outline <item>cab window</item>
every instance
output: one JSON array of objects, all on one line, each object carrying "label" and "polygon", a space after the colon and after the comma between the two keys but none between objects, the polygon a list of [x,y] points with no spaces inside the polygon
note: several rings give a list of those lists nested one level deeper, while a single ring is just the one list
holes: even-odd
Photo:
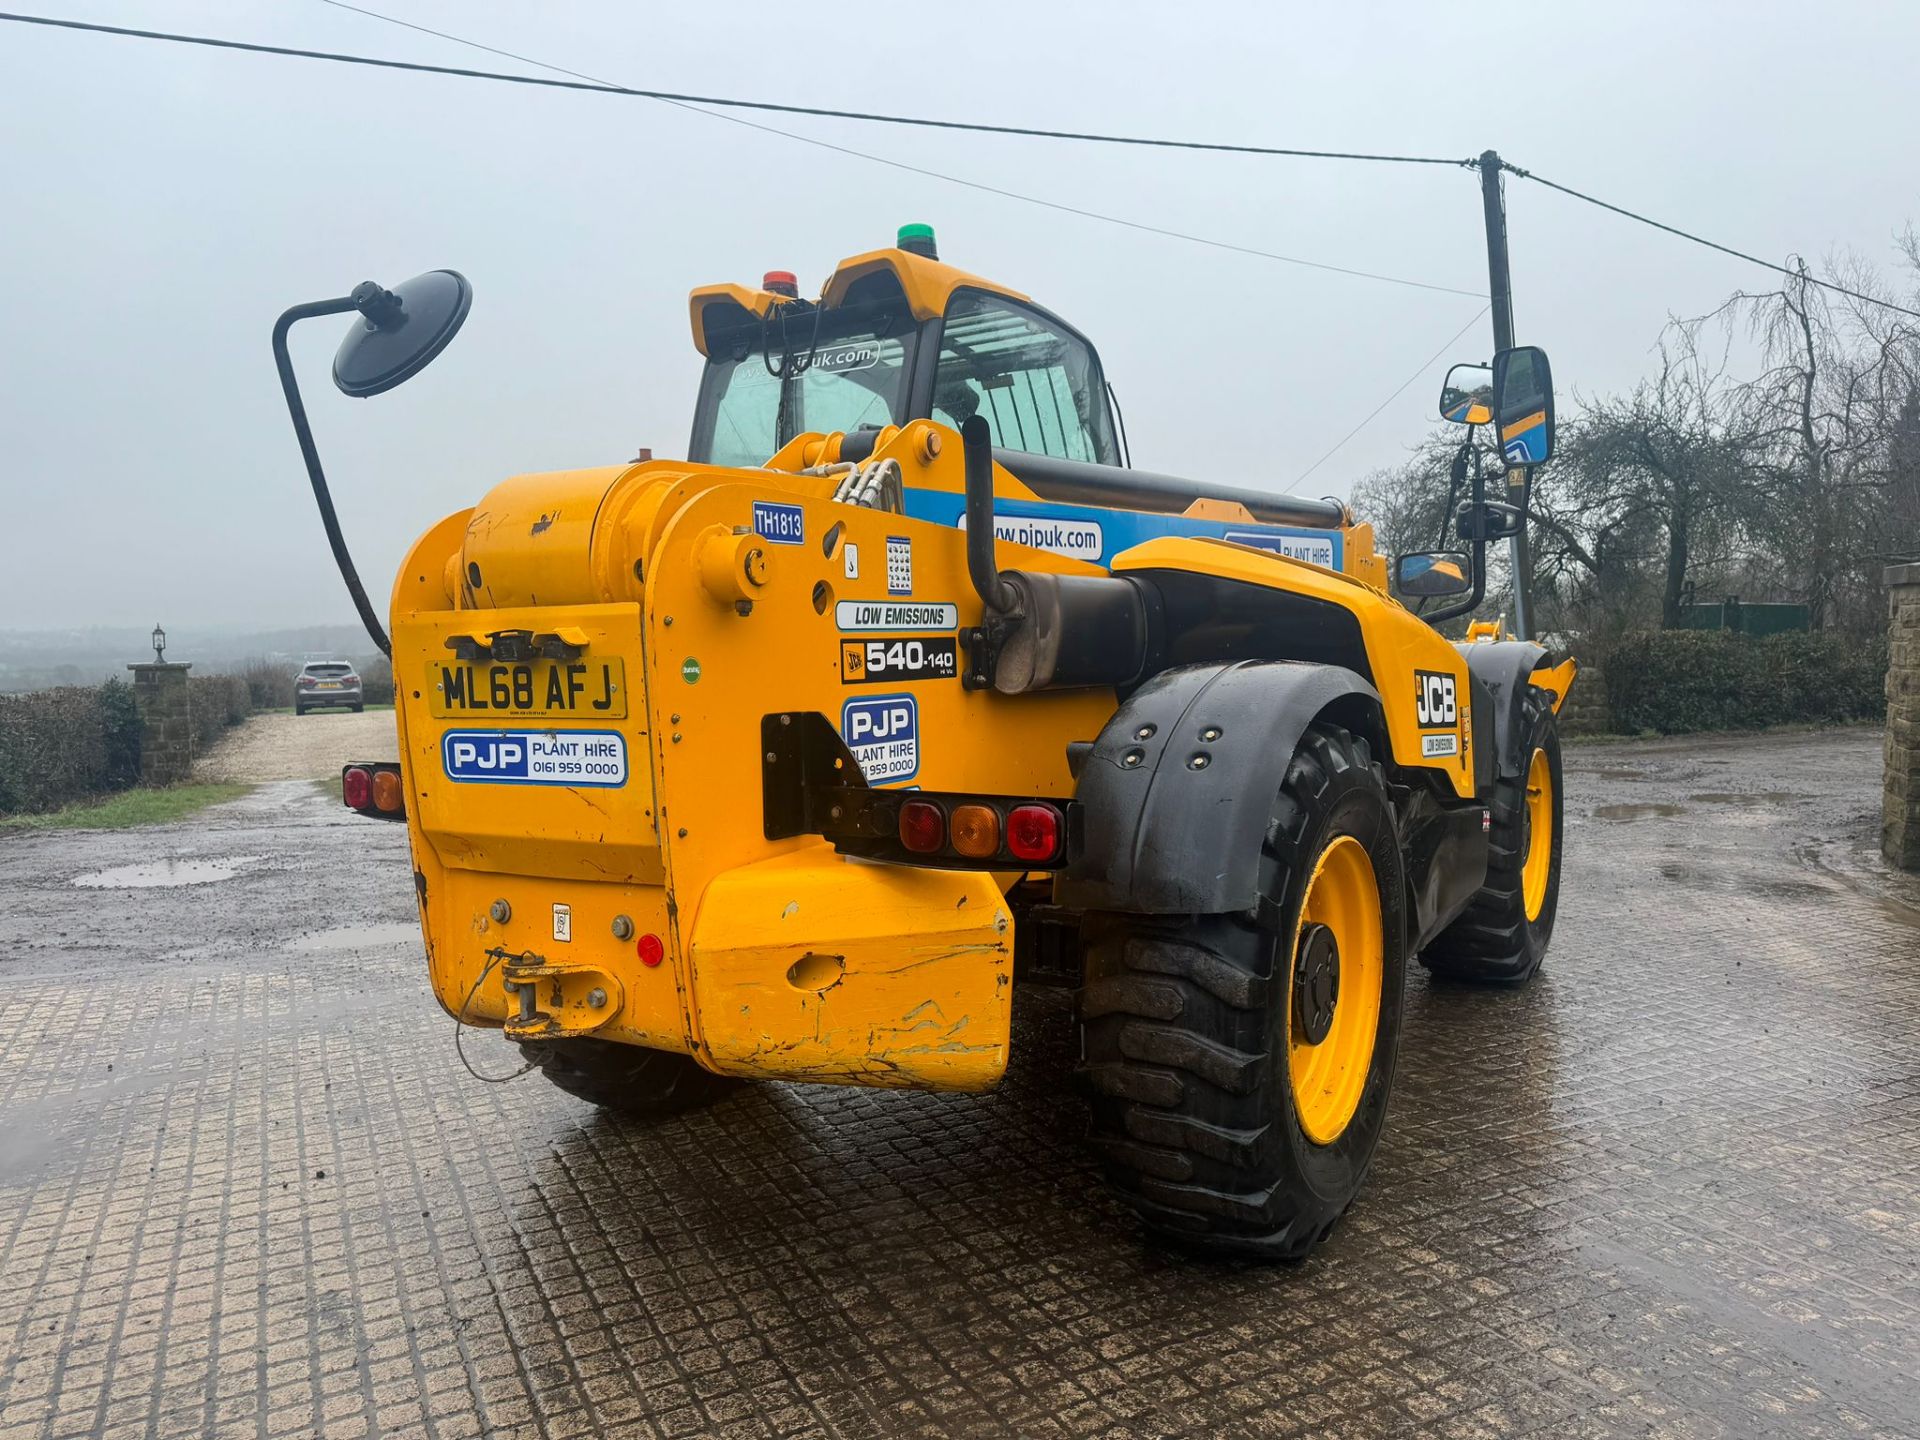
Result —
[{"label": "cab window", "polygon": [[1087,342],[1051,319],[1023,305],[981,291],[961,289],[954,294],[944,318],[932,400],[932,419],[955,428],[976,413],[989,420],[997,447],[1071,460],[1116,465],[1118,461],[1098,361]]}]

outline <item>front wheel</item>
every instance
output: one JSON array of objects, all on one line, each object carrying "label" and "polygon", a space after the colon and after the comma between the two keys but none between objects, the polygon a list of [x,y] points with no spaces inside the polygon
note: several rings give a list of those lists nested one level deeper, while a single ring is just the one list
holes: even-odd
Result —
[{"label": "front wheel", "polygon": [[1087,978],[1079,1001],[1085,1078],[1092,1092],[1092,1135],[1112,1187],[1162,1236],[1195,1250],[1263,1258],[1299,1258],[1328,1233],[1359,1190],[1383,1128],[1401,1024],[1407,926],[1403,861],[1383,775],[1365,740],[1336,727],[1316,725],[1303,738],[1272,808],[1261,864],[1261,902],[1251,913],[1278,918],[1267,926],[1242,913],[1188,917],[1090,914],[1084,931]]},{"label": "front wheel", "polygon": [[1436,975],[1515,986],[1530,980],[1544,960],[1557,912],[1563,827],[1562,763],[1556,718],[1548,691],[1528,685],[1519,700],[1524,763],[1518,774],[1496,781],[1489,803],[1489,851],[1487,879],[1466,910],[1420,955],[1421,963]]}]

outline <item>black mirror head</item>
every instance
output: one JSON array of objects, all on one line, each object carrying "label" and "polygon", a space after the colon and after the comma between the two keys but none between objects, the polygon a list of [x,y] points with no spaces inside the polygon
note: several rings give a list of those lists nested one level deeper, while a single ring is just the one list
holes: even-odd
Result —
[{"label": "black mirror head", "polygon": [[336,386],[349,397],[366,398],[390,390],[422,370],[447,347],[471,310],[472,288],[463,275],[451,270],[433,270],[409,280],[389,291],[371,281],[356,286],[351,296],[360,314],[334,357],[333,376]]},{"label": "black mirror head", "polygon": [[1493,383],[1489,366],[1463,363],[1451,367],[1444,381],[1439,404],[1439,415],[1446,422],[1471,426],[1490,423],[1492,419]]},{"label": "black mirror head", "polygon": [[1551,369],[1545,352],[1537,346],[1518,346],[1497,353],[1493,363],[1493,407],[1502,458],[1510,468],[1544,463],[1552,455],[1555,419]]},{"label": "black mirror head", "polygon": [[1471,558],[1460,552],[1415,552],[1398,556],[1395,566],[1395,583],[1400,595],[1423,598],[1464,594],[1473,589]]}]

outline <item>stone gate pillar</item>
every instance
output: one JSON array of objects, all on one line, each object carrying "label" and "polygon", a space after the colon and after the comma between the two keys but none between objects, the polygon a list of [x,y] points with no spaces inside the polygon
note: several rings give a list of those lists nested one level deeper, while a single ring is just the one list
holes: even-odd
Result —
[{"label": "stone gate pillar", "polygon": [[1890,640],[1885,748],[1883,852],[1890,863],[1905,870],[1920,871],[1920,562],[1890,566],[1884,573],[1889,598]]},{"label": "stone gate pillar", "polygon": [[148,786],[175,784],[189,779],[194,756],[188,678],[191,663],[147,662],[128,665],[134,677],[134,690],[142,724],[141,783]]}]

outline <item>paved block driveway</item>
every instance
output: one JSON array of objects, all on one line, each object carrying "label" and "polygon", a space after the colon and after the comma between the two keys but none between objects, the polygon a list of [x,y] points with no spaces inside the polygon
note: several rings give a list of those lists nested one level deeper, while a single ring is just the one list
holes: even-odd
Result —
[{"label": "paved block driveway", "polygon": [[[531,1079],[485,1086],[462,1070],[419,963],[401,836],[339,815],[297,781],[165,831],[0,838],[0,1436],[1266,1435],[1915,1435],[1920,1413],[1920,913],[1866,853],[1878,791],[1875,733],[1573,749],[1566,896],[1548,971],[1518,994],[1442,988],[1417,975],[1388,1132],[1365,1195],[1327,1247],[1294,1269],[1197,1264],[1155,1253],[1101,1192],[1078,1143],[1084,1111],[1065,1086],[1073,1042],[1064,998],[1043,991],[1022,1002],[1014,1072],[995,1095],[969,1099],[759,1086],[693,1118],[651,1126],[611,1120]],[[76,886],[94,872],[166,859],[232,871],[196,884]],[[498,1037],[478,1036],[472,1058],[497,1071],[513,1061]]]}]

